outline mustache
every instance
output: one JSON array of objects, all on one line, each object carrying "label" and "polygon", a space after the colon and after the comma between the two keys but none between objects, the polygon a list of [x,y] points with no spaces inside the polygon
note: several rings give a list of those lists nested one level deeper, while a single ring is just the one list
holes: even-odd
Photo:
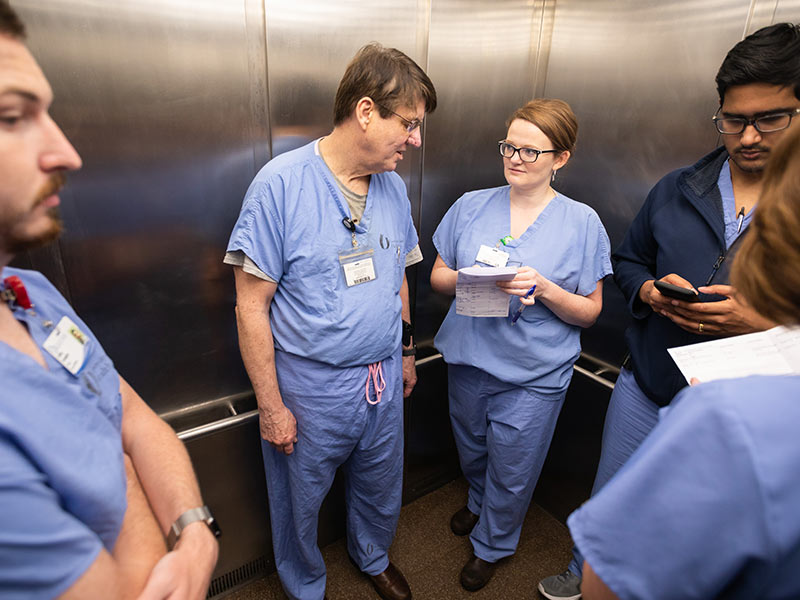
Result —
[{"label": "mustache", "polygon": [[47,198],[59,192],[64,186],[66,182],[66,175],[60,171],[51,175],[47,181],[39,191],[35,200],[34,206],[38,206],[40,204]]},{"label": "mustache", "polygon": [[749,151],[760,151],[764,152],[769,151],[769,149],[759,145],[747,146],[742,145],[735,149],[734,152]]}]

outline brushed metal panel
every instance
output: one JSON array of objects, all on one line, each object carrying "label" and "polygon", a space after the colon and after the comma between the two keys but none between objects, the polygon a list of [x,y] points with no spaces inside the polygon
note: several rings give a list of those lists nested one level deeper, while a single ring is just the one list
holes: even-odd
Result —
[{"label": "brushed metal panel", "polygon": [[440,108],[429,120],[426,132],[422,207],[420,225],[421,246],[425,259],[419,270],[416,312],[416,340],[418,345],[430,345],[450,303],[450,299],[435,293],[430,289],[429,276],[436,255],[431,236],[447,209],[466,191],[504,184],[501,157],[497,154],[496,141],[505,136],[505,120],[512,111],[529,99],[535,86],[533,69],[540,32],[541,3],[519,0],[498,2],[490,0],[438,0],[432,4],[429,46],[429,74],[437,88]]},{"label": "brushed metal panel", "polygon": [[[556,5],[545,95],[568,100],[579,118],[579,138],[575,155],[556,183],[558,190],[597,209],[616,248],[652,185],[669,171],[697,160],[717,145],[717,136],[710,119],[719,104],[713,79],[727,51],[741,38],[751,9],[749,0],[717,0],[706,2],[691,0],[560,0]],[[620,292],[610,281],[606,286],[604,309],[597,324],[582,335],[585,350],[618,365],[625,350],[622,334],[629,317]]]},{"label": "brushed metal panel", "polygon": [[800,23],[800,0],[777,0],[776,7],[771,23],[786,22],[792,22],[796,24]]},{"label": "brushed metal panel", "polygon": [[[255,146],[265,142],[264,117],[254,109],[264,102],[249,83],[253,74],[266,69],[263,45],[249,48],[254,33],[247,23],[244,2],[165,0],[75,1],[33,0],[14,3],[29,27],[29,44],[55,89],[56,99],[52,112],[83,157],[85,168],[73,175],[62,206],[66,231],[60,242],[64,276],[72,302],[99,337],[121,371],[157,411],[164,411],[194,400],[220,397],[249,387],[239,358],[233,319],[233,285],[230,269],[220,263],[225,244],[248,184],[255,172]],[[263,38],[263,18],[255,35]]]}]

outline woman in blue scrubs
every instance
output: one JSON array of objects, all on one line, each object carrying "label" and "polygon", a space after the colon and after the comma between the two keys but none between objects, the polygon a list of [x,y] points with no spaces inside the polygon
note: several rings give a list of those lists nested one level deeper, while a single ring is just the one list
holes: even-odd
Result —
[{"label": "woman in blue scrubs", "polygon": [[[459,269],[483,263],[499,266],[521,264],[514,279],[497,285],[510,296],[509,317],[470,317],[457,314],[454,301],[434,341],[448,365],[450,415],[462,469],[469,483],[468,503],[452,517],[451,527],[456,535],[469,535],[475,552],[460,573],[461,585],[470,592],[481,588],[491,579],[497,561],[515,552],[525,515],[546,454],[580,348],[580,329],[592,325],[602,309],[602,281],[611,271],[609,239],[595,211],[553,190],[556,173],[567,164],[577,137],[577,119],[567,103],[553,99],[535,99],[515,111],[508,120],[506,137],[498,143],[507,186],[465,193],[448,211],[432,237],[438,253],[431,276],[432,288],[443,294],[454,295]],[[514,324],[513,316],[525,307]]]}]

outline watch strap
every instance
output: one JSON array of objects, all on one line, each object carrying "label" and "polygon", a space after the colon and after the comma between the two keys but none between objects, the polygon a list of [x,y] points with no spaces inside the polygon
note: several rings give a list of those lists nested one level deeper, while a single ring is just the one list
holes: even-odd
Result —
[{"label": "watch strap", "polygon": [[216,538],[221,535],[221,531],[208,507],[204,506],[190,509],[181,514],[171,526],[167,536],[167,540],[168,548],[172,549],[179,539],[181,534],[186,527],[191,524],[198,521],[203,521],[209,528]]}]

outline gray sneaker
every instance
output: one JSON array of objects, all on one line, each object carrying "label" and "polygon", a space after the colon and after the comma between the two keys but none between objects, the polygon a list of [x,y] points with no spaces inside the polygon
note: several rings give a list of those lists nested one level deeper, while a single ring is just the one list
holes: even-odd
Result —
[{"label": "gray sneaker", "polygon": [[581,581],[580,577],[568,570],[558,575],[548,577],[540,581],[538,585],[538,590],[542,595],[550,600],[579,600],[581,597],[580,587]]}]

